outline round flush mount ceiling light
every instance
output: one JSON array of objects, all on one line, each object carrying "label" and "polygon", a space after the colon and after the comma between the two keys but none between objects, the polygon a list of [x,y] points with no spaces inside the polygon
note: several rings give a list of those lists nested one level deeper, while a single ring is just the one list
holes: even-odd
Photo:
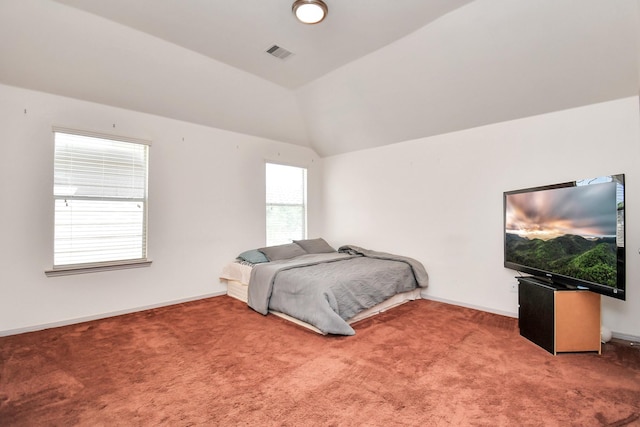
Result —
[{"label": "round flush mount ceiling light", "polygon": [[326,16],[328,12],[328,6],[321,0],[296,0],[293,4],[292,9],[293,13],[300,22],[307,24],[315,24],[321,22]]}]

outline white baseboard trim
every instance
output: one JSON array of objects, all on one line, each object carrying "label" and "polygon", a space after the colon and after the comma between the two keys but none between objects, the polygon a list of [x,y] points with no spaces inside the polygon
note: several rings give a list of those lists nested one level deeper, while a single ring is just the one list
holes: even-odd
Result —
[{"label": "white baseboard trim", "polygon": [[[70,325],[122,315],[162,307],[169,306],[202,299],[219,296],[226,295],[226,290],[208,294],[144,306],[84,317],[20,328],[0,331],[0,337],[14,335]],[[478,310],[505,316],[515,318],[519,317],[517,313],[491,309],[489,308],[431,296],[423,294],[420,296],[425,299]],[[640,337],[628,334],[613,332],[611,337],[632,342],[640,342]]]},{"label": "white baseboard trim", "polygon": [[618,339],[635,343],[640,343],[640,336],[635,336],[633,335],[614,332],[612,332],[612,337]]},{"label": "white baseboard trim", "polygon": [[95,315],[82,317],[56,322],[42,324],[21,328],[0,331],[0,337],[20,334],[58,327],[71,325],[90,321],[108,318],[161,307],[169,306],[216,296],[226,295],[226,290],[214,293],[201,295],[182,299],[169,301],[145,306],[138,307]]},{"label": "white baseboard trim", "polygon": [[[422,294],[422,298],[449,304],[478,310],[492,313],[509,317],[518,318],[518,313],[506,312],[498,310],[490,309],[485,307],[462,303],[461,302],[445,299]],[[623,340],[636,343],[640,343],[640,337],[628,334],[625,334],[616,332],[612,332],[612,337]]]},{"label": "white baseboard trim", "polygon": [[508,312],[475,305],[471,304],[467,304],[456,301],[435,297],[429,295],[421,294],[422,298],[435,301],[473,309],[514,318],[518,318],[518,313]]}]

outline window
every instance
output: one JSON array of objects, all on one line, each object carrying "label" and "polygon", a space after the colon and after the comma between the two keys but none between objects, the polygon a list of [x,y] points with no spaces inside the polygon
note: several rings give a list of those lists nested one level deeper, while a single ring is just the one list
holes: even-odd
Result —
[{"label": "window", "polygon": [[306,239],[306,176],[307,170],[303,168],[270,163],[266,163],[266,227],[267,231],[266,242],[267,246],[289,243],[293,240]]},{"label": "window", "polygon": [[54,270],[98,269],[126,265],[133,266],[137,263],[148,263],[146,258],[148,143],[133,142],[106,136],[92,135],[54,129],[55,148],[54,163],[54,189],[55,211],[54,240]]}]

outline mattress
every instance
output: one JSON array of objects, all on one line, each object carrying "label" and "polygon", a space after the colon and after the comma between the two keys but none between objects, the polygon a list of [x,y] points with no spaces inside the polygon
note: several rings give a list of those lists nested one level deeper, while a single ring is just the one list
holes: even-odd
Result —
[{"label": "mattress", "polygon": [[229,281],[235,281],[243,284],[248,285],[251,276],[252,264],[244,262],[231,262],[224,266],[219,278]]}]

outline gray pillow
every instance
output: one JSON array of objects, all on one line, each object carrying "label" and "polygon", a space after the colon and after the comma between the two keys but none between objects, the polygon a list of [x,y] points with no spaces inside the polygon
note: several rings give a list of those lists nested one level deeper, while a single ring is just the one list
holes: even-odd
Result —
[{"label": "gray pillow", "polygon": [[261,252],[271,261],[294,258],[294,257],[307,254],[307,253],[302,247],[295,243],[294,243],[280,245],[267,247],[257,249]]},{"label": "gray pillow", "polygon": [[299,240],[294,240],[294,243],[296,243],[306,251],[306,252],[310,254],[327,253],[336,252],[336,250],[327,243],[324,239],[320,238],[315,239]]},{"label": "gray pillow", "polygon": [[269,262],[269,260],[263,253],[256,249],[252,249],[254,250],[249,250],[244,252],[240,254],[237,258],[254,264]]}]

